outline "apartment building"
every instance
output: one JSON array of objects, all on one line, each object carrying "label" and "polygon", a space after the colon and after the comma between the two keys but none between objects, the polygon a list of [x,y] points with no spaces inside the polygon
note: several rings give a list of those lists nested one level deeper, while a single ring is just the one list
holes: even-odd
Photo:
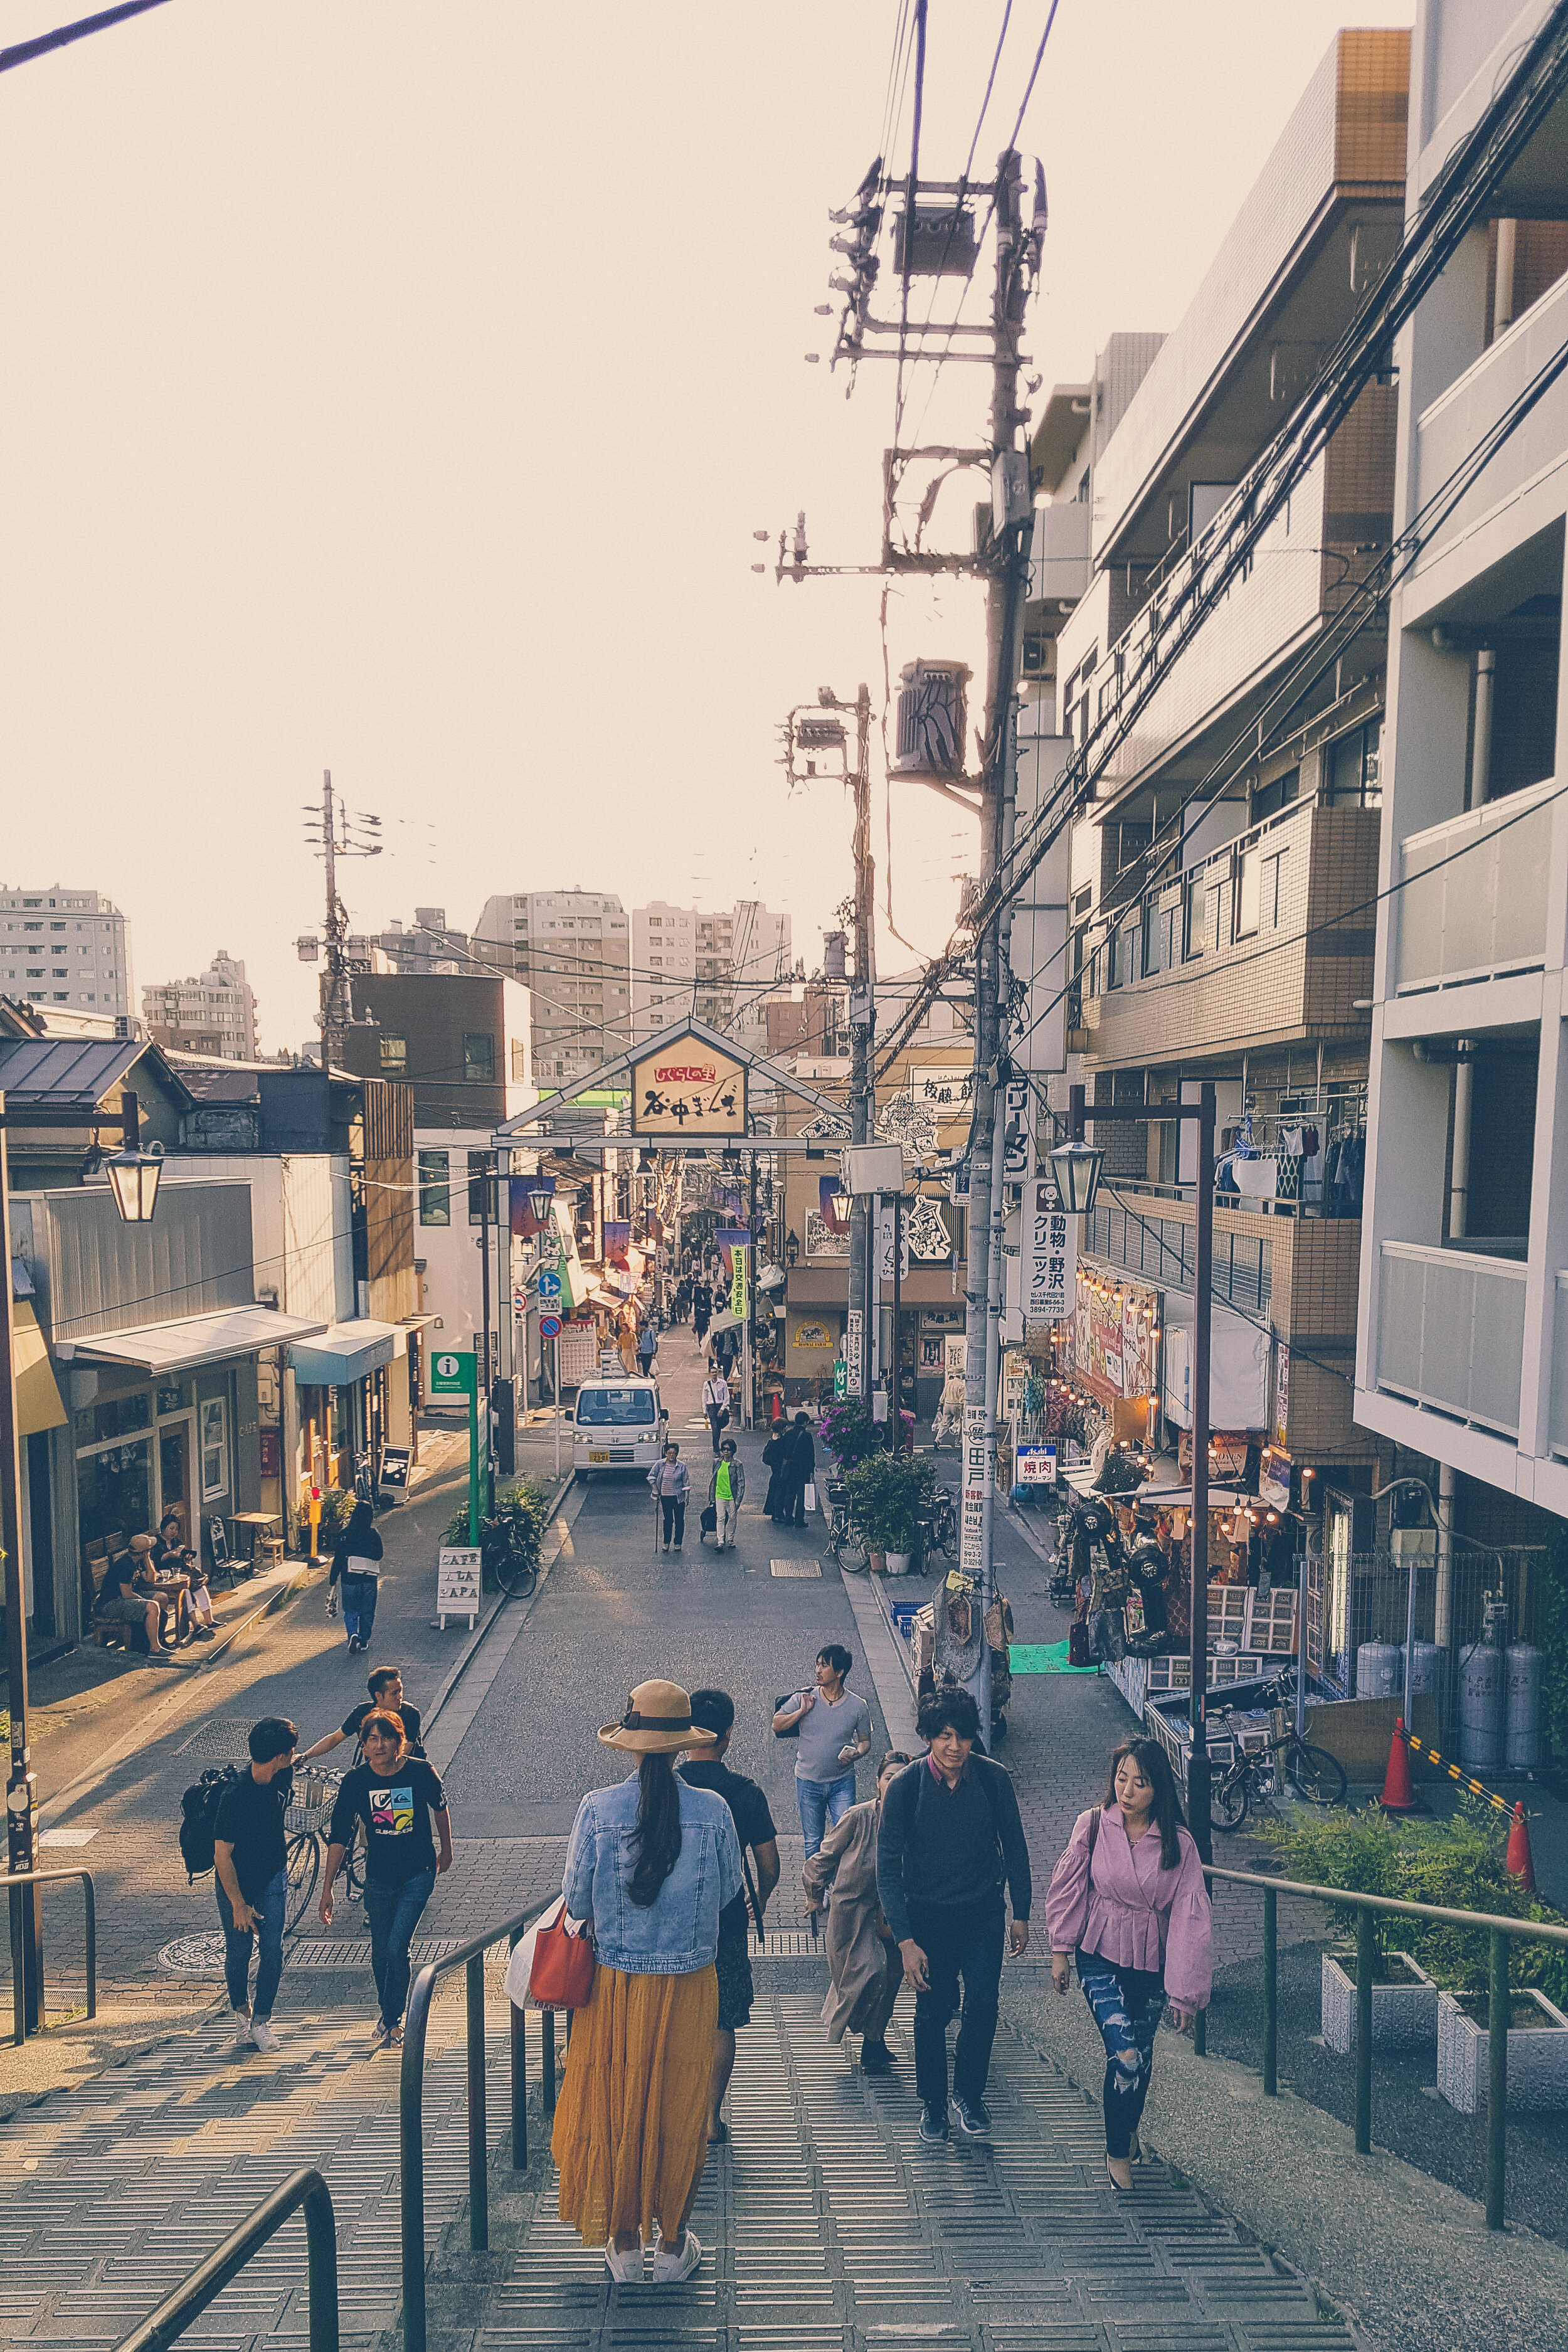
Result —
[{"label": "apartment building", "polygon": [[637,1038],[651,1036],[679,1016],[691,1016],[755,1052],[767,1051],[766,996],[790,975],[791,919],[787,914],[771,912],[758,901],[745,900],[712,915],[662,901],[634,908],[632,919],[632,1017]]},{"label": "apartment building", "polygon": [[351,934],[345,941],[345,958],[352,970],[390,972],[414,977],[451,976],[470,970],[471,944],[466,934],[449,929],[444,907],[416,908],[414,924],[408,926],[393,917],[381,933]]},{"label": "apartment building", "polygon": [[256,1060],[259,1048],[255,995],[247,980],[245,964],[219,949],[208,969],[198,977],[142,988],[142,1018],[150,1039],[163,1048],[234,1061]]},{"label": "apartment building", "polygon": [[[1458,1615],[1445,1627],[1446,1555],[1466,1537],[1489,1546],[1487,1584],[1501,1583],[1510,1641],[1545,1641],[1511,1560],[1541,1559],[1568,1511],[1568,758],[1560,679],[1568,467],[1568,387],[1559,379],[1518,424],[1436,528],[1419,520],[1431,494],[1503,419],[1568,333],[1568,178],[1561,101],[1521,151],[1400,339],[1395,529],[1421,538],[1420,553],[1393,596],[1378,877],[1356,1396],[1357,1418],[1400,1448],[1398,1464],[1439,1486],[1445,1525],[1436,1540],[1436,1642],[1479,1638]],[[1457,144],[1505,97],[1509,77],[1554,13],[1545,3],[1486,10],[1422,0],[1414,34],[1407,205],[1413,215]]]},{"label": "apartment building", "polygon": [[[1391,537],[1398,396],[1391,383],[1372,383],[1258,548],[1248,571],[1178,653],[1108,760],[1071,843],[1067,1045],[1094,1102],[1180,1103],[1215,1081],[1224,1159],[1215,1223],[1215,1422],[1258,1447],[1272,1440],[1274,1476],[1374,1484],[1377,1439],[1354,1421],[1352,1383],[1373,966],[1370,904],[1376,887],[1387,638],[1380,617],[1350,600]],[[1184,316],[1170,333],[1112,336],[1088,382],[1056,386],[1032,445],[1049,500],[1036,516],[1025,676],[1079,745],[1163,658],[1162,591],[1284,422],[1397,244],[1403,216],[1409,34],[1347,30],[1331,44]],[[1193,1311],[1194,1128],[1172,1120],[1100,1129],[1109,1184],[1086,1231],[1076,1347],[1080,1370],[1123,1433],[1143,1434],[1153,1389],[1167,1427],[1183,1425]],[[1163,1372],[1137,1347],[1098,1347],[1089,1305],[1101,1281],[1118,1316],[1165,1332]]]},{"label": "apartment building", "polygon": [[0,884],[0,989],[26,1002],[90,1011],[111,1019],[131,1017],[135,1012],[130,927],[125,915],[101,892],[60,887],[21,888]]},{"label": "apartment building", "polygon": [[473,951],[489,967],[512,975],[531,991],[533,1070],[545,1091],[577,1080],[629,1043],[631,1006],[627,918],[621,899],[613,894],[574,889],[493,897],[487,900],[475,929]]}]

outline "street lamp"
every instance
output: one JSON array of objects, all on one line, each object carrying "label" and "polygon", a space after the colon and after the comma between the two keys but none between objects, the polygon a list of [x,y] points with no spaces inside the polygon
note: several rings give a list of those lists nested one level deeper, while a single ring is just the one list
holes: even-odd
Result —
[{"label": "street lamp", "polygon": [[527,1196],[531,1217],[536,1224],[542,1225],[549,1218],[554,1195],[554,1187],[552,1181],[537,1185],[530,1189]]},{"label": "street lamp", "polygon": [[1056,1174],[1058,1189],[1068,1213],[1087,1216],[1094,1206],[1104,1158],[1104,1151],[1079,1139],[1071,1141],[1047,1155]]},{"label": "street lamp", "polygon": [[140,1145],[139,1106],[135,1093],[122,1089],[122,1149],[106,1161],[106,1171],[121,1220],[128,1223],[144,1223],[153,1221],[163,1165],[162,1157],[142,1151]]},{"label": "street lamp", "polygon": [[792,1270],[795,1267],[798,1258],[800,1246],[797,1235],[792,1227],[788,1232],[785,1245],[785,1253],[788,1267]]}]

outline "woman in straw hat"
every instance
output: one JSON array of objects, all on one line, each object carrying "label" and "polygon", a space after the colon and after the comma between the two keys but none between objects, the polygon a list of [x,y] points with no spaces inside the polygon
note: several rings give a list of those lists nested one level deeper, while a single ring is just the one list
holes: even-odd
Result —
[{"label": "woman in straw hat", "polygon": [[701,1754],[715,1735],[692,1722],[689,1692],[671,1683],[652,1680],[637,1686],[621,1720],[598,1731],[600,1742],[641,1759],[635,1777],[584,1797],[571,1835],[563,1887],[567,1915],[591,1921],[597,1965],[591,2000],[575,2019],[552,2135],[552,2154],[560,2171],[560,2213],[589,2245],[603,2244],[613,2280],[641,2283],[645,2248],[651,2243],[653,2284],[689,2278],[701,2259],[701,2245],[687,2223],[705,2164],[711,2055],[718,2009],[716,1962],[720,1911],[742,1891],[742,1864],[732,1816],[723,1798],[684,1782],[673,1769],[681,1749]]}]

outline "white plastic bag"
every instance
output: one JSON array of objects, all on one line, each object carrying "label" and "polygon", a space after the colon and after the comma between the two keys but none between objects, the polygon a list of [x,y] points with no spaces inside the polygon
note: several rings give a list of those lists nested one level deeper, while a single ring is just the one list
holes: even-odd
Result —
[{"label": "white plastic bag", "polygon": [[816,1509],[816,1494],[814,1481],[806,1481],[804,1490],[804,1508],[808,1515]]}]

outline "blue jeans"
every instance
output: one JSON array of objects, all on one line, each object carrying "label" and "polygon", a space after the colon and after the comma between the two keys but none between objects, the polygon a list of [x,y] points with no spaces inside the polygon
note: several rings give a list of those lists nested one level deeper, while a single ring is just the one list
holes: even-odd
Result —
[{"label": "blue jeans", "polygon": [[1107,2061],[1103,2087],[1103,2105],[1108,2155],[1119,2160],[1126,2158],[1147,2098],[1156,2032],[1166,2005],[1166,1994],[1159,1974],[1111,1964],[1097,1954],[1079,1950],[1076,1958],[1079,1980],[1105,2047]]},{"label": "blue jeans", "polygon": [[279,1872],[269,1883],[259,1899],[250,1906],[259,1923],[257,1930],[237,1928],[232,1906],[221,1881],[216,1882],[216,1903],[225,1938],[225,1977],[231,2008],[242,2012],[247,2005],[249,1969],[253,1943],[259,1942],[259,1955],[252,2013],[254,2019],[269,2019],[282,1972],[282,1944],[288,1883],[286,1872]]},{"label": "blue jeans", "polygon": [[971,2102],[983,2100],[998,2017],[1000,1979],[1003,1962],[1005,1916],[1001,1904],[986,1911],[910,1902],[909,1906],[912,1938],[927,1956],[928,1989],[917,1992],[913,2030],[917,2096],[946,2112],[948,2091],[946,2029],[959,2004],[959,1982],[963,1980],[962,2019],[954,2053],[952,2088],[955,2095]]},{"label": "blue jeans", "polygon": [[805,1859],[809,1859],[821,1846],[829,1822],[837,1823],[855,1802],[856,1775],[852,1769],[829,1783],[797,1778],[795,1785],[805,1843]]},{"label": "blue jeans", "polygon": [[342,1613],[347,1639],[368,1644],[373,1633],[379,1588],[378,1578],[345,1574],[342,1577]]},{"label": "blue jeans", "polygon": [[382,2020],[390,2029],[401,2024],[410,1980],[410,1948],[413,1933],[434,1888],[436,1874],[433,1870],[416,1874],[400,1885],[381,1884],[367,1878],[363,1895],[365,1911],[371,1932],[371,1958]]}]

